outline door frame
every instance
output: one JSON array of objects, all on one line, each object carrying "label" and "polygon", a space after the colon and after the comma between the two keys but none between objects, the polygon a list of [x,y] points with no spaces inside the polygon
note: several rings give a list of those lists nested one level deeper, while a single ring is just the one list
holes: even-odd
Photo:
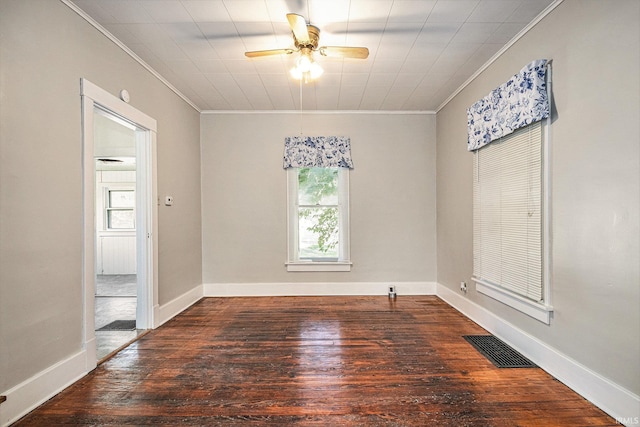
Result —
[{"label": "door frame", "polygon": [[154,313],[158,306],[157,290],[158,286],[157,261],[158,257],[157,234],[157,177],[156,164],[157,160],[156,143],[157,121],[92,83],[84,78],[80,80],[82,108],[83,163],[83,296],[84,303],[83,320],[83,344],[86,354],[87,371],[93,369],[97,364],[95,325],[95,249],[96,251],[94,129],[93,116],[95,107],[126,121],[136,127],[136,223],[137,302],[136,325],[137,329],[152,329],[154,325]]}]

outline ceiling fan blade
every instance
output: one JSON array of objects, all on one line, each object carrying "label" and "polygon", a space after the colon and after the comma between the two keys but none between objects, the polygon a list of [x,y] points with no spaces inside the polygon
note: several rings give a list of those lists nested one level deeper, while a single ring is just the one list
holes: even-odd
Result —
[{"label": "ceiling fan blade", "polygon": [[290,13],[286,15],[292,31],[297,41],[301,44],[305,44],[310,41],[310,37],[307,28],[307,24],[305,20],[302,16],[296,14]]},{"label": "ceiling fan blade", "polygon": [[368,48],[364,47],[352,47],[330,46],[323,46],[318,49],[321,55],[325,56],[334,57],[341,57],[361,59],[366,59],[369,54]]},{"label": "ceiling fan blade", "polygon": [[288,55],[293,53],[296,51],[293,49],[288,48],[286,49],[275,49],[269,50],[253,51],[245,52],[245,56],[251,58],[268,56],[286,54]]}]

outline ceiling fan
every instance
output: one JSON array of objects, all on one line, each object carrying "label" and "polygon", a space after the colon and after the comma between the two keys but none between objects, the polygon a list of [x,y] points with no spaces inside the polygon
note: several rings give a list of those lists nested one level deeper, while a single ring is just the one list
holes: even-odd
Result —
[{"label": "ceiling fan", "polygon": [[290,71],[294,78],[307,80],[312,80],[322,74],[322,70],[318,64],[314,62],[312,54],[317,50],[321,56],[366,59],[369,54],[368,48],[364,47],[334,46],[318,46],[320,35],[320,29],[313,25],[306,23],[305,18],[300,15],[289,13],[287,17],[288,22],[293,34],[294,44],[295,48],[276,49],[245,52],[245,56],[251,58],[275,55],[290,55],[296,52],[300,52],[300,56],[296,62],[296,66]]}]

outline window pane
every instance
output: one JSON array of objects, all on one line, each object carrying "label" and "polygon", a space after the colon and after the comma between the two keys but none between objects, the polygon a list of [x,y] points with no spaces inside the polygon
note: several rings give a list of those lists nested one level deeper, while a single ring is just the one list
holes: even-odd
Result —
[{"label": "window pane", "polygon": [[135,192],[132,190],[109,190],[109,207],[114,208],[131,208],[135,207]]},{"label": "window pane", "polygon": [[108,224],[108,229],[135,229],[135,215],[133,209],[128,209],[124,210],[107,210]]},{"label": "window pane", "polygon": [[298,191],[299,205],[338,205],[338,168],[300,168],[298,175]]},{"label": "window pane", "polygon": [[316,208],[299,208],[299,256],[301,259],[318,258],[328,258],[337,259],[339,255],[338,250],[338,208],[332,207],[328,208],[322,207]]}]

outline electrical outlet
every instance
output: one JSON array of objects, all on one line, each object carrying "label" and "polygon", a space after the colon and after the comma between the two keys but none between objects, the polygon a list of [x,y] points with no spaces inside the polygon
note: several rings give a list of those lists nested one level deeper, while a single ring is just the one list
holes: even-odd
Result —
[{"label": "electrical outlet", "polygon": [[461,292],[465,293],[466,295],[467,290],[467,286],[466,282],[462,281],[461,283],[460,281],[460,288]]},{"label": "electrical outlet", "polygon": [[396,288],[394,285],[390,285],[388,288],[388,294],[389,298],[396,298]]}]

